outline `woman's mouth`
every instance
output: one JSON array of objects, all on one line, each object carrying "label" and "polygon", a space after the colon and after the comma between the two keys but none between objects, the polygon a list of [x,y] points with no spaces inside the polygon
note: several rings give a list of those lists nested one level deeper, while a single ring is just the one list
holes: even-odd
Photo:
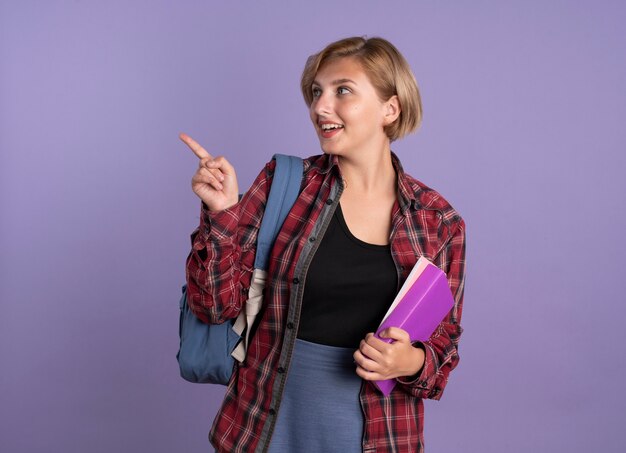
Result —
[{"label": "woman's mouth", "polygon": [[330,138],[338,134],[344,127],[345,126],[335,123],[326,123],[320,125],[321,136],[324,138]]}]

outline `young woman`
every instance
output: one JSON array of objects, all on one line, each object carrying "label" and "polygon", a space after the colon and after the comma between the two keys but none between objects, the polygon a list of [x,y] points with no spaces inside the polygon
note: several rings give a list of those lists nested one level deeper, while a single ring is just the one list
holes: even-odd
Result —
[{"label": "young woman", "polygon": [[[465,224],[459,215],[439,194],[405,173],[389,144],[417,128],[421,119],[421,103],[415,79],[404,57],[385,39],[356,37],[334,42],[307,60],[300,84],[323,154],[305,159],[302,190],[274,245],[262,313],[250,344],[245,362],[236,368],[209,437],[218,452],[423,452],[423,398],[439,399],[452,369],[457,365],[464,283]],[[201,160],[192,181],[192,189],[202,201],[201,224],[192,236],[192,248],[187,264],[189,306],[202,321],[216,324],[237,316],[245,300],[251,279],[257,234],[272,180],[274,164],[269,162],[240,201],[235,169],[224,157],[214,158],[184,133],[181,138]],[[456,304],[428,341],[412,343],[404,329],[390,328],[382,335],[394,340],[390,345],[372,335],[419,256],[425,256],[446,272]],[[398,380],[393,392],[385,398],[371,382],[391,378]]]}]

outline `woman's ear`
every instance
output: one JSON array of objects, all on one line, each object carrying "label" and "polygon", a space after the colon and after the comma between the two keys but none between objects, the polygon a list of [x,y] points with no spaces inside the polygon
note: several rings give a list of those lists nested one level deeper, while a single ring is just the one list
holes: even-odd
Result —
[{"label": "woman's ear", "polygon": [[399,116],[401,112],[401,109],[398,97],[396,94],[388,99],[385,103],[384,110],[384,126],[392,124]]}]

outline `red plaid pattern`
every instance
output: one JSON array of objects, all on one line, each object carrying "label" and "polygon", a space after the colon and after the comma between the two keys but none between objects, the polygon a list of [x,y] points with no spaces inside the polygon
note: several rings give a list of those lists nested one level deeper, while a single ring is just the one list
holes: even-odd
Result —
[{"label": "red plaid pattern", "polygon": [[[224,401],[211,430],[210,439],[220,453],[267,451],[294,342],[307,266],[313,233],[322,221],[321,212],[336,207],[342,184],[336,156],[321,155],[306,159],[302,191],[280,232],[273,248],[261,320],[252,338],[245,363],[237,368],[227,390]],[[446,272],[456,302],[454,307],[425,345],[426,360],[419,378],[409,382],[401,380],[388,397],[383,397],[370,382],[363,384],[360,396],[365,422],[362,447],[364,452],[423,452],[423,398],[440,399],[450,372],[458,363],[458,344],[462,329],[460,325],[463,301],[465,258],[465,225],[458,213],[436,192],[404,173],[397,156],[391,155],[398,177],[398,199],[393,209],[391,252],[402,284],[419,257],[425,256]],[[273,175],[274,163],[270,161],[238,204],[226,210],[214,213],[202,208],[200,227],[192,234],[192,249],[187,261],[187,278],[190,309],[204,322],[219,323],[237,316],[247,295],[253,268],[256,239]]]}]

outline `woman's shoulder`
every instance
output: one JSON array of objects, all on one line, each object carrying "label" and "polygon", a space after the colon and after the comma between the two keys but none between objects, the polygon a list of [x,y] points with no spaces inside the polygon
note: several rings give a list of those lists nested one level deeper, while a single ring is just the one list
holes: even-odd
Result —
[{"label": "woman's shoulder", "polygon": [[405,186],[414,197],[416,210],[427,210],[431,211],[440,218],[443,223],[452,226],[464,226],[464,221],[460,214],[444,196],[438,191],[412,176],[404,172],[403,177]]}]

